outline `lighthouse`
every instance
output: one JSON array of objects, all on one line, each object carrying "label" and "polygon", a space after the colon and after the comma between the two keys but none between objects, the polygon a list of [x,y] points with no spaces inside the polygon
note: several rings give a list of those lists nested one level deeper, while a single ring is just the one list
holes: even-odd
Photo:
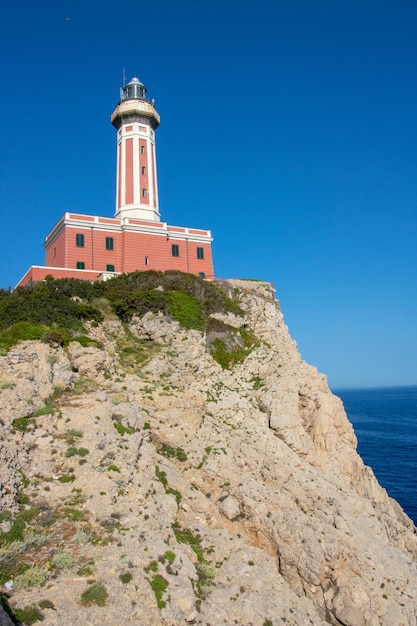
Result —
[{"label": "lighthouse", "polygon": [[172,226],[162,221],[159,208],[155,143],[155,133],[161,121],[153,100],[148,100],[146,86],[135,76],[120,91],[120,98],[111,116],[111,121],[117,132],[116,201],[114,217],[92,215],[67,210],[46,237],[44,244],[46,261],[44,266],[32,266],[19,282],[17,286],[25,286],[45,279],[48,275],[54,278],[77,278],[87,280],[106,280],[118,274],[136,271],[159,270],[176,270],[197,275],[206,279],[214,279],[214,273],[211,244],[213,239],[209,230],[182,226]]},{"label": "lighthouse", "polygon": [[155,131],[160,122],[160,117],[155,108],[154,103],[146,98],[147,89],[135,76],[121,91],[121,98],[110,119],[117,130],[116,211],[114,216],[119,219],[128,218],[143,219],[153,221],[160,221],[160,215],[158,207],[158,197],[155,146]]}]

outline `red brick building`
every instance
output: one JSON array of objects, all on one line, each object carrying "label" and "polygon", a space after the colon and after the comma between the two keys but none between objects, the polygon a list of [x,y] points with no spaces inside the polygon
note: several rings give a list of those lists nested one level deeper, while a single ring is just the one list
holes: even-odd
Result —
[{"label": "red brick building", "polygon": [[175,269],[213,279],[214,273],[211,246],[212,238],[209,230],[172,226],[160,220],[155,149],[155,131],[161,121],[153,102],[146,99],[146,88],[137,78],[133,78],[121,92],[121,98],[110,119],[117,130],[116,207],[114,218],[71,213],[65,213],[47,236],[44,245],[46,252],[46,266],[32,266],[20,281],[18,287],[44,279],[48,275],[58,278],[72,277],[90,280],[105,279],[116,274],[149,269],[162,270]]}]

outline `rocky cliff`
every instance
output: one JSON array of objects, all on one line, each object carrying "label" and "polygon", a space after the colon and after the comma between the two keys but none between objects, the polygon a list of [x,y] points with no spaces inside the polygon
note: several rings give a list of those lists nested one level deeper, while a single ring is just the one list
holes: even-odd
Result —
[{"label": "rocky cliff", "polygon": [[356,453],[356,438],[339,399],[330,393],[324,376],[302,361],[286,327],[270,284],[230,280],[225,286],[237,294],[245,315],[215,314],[215,318],[256,338],[247,357],[226,370],[209,354],[207,333],[185,329],[164,315],[148,313],[126,326],[109,313],[103,323],[88,328],[98,347],[84,347],[72,341],[67,348],[34,340],[20,343],[0,358],[1,437],[0,450],[1,515],[0,562],[3,590],[13,613],[23,621],[43,617],[45,625],[69,626],[83,624],[117,625],[236,624],[248,626],[342,624],[346,626],[415,626],[417,622],[417,540],[414,525],[380,485]]}]

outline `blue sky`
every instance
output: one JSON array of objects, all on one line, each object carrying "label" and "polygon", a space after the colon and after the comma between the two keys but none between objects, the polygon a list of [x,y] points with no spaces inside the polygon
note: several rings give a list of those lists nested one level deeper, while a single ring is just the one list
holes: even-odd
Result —
[{"label": "blue sky", "polygon": [[217,276],[256,278],[273,282],[287,323],[304,359],[326,374],[332,387],[348,387],[417,384],[417,82],[417,8],[414,1],[265,1],[160,2],[153,4],[127,0],[122,4],[69,0],[31,2],[27,0],[5,5],[0,26],[3,96],[0,105],[0,182],[1,234],[0,287],[14,286],[31,264],[44,264],[44,237],[66,210],[110,216],[114,214],[115,176],[115,132],[109,120],[118,98],[124,67],[128,79],[137,74],[146,85],[162,119],[156,136],[161,218],[172,224],[211,228]]}]

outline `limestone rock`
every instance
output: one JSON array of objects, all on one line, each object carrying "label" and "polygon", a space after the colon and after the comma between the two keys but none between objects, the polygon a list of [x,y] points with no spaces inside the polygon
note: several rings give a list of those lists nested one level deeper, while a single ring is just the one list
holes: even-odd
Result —
[{"label": "limestone rock", "polygon": [[238,503],[232,496],[228,496],[220,502],[219,509],[222,514],[230,520],[233,520],[239,516],[240,512],[240,508]]},{"label": "limestone rock", "polygon": [[[126,364],[118,353],[119,343],[129,341],[122,325],[111,317],[89,329],[89,335],[104,348],[84,347],[73,341],[65,349],[31,341],[20,344],[0,359],[1,444],[0,505],[5,514],[0,531],[9,532],[19,510],[26,522],[19,540],[1,545],[0,558],[17,567],[10,570],[17,580],[18,564],[37,566],[26,577],[46,576],[47,585],[14,585],[10,600],[12,608],[41,604],[45,626],[75,626],[79,624],[162,626],[189,623],[217,626],[222,624],[316,626],[343,624],[347,626],[417,626],[417,540],[413,523],[381,487],[356,453],[356,438],[339,399],[329,391],[325,377],[301,359],[269,284],[239,280],[223,282],[225,289],[238,296],[245,315],[217,316],[229,325],[251,330],[258,342],[244,361],[225,371],[209,354],[203,333],[186,330],[162,315],[149,314],[133,320],[129,331],[152,347],[136,365]],[[106,590],[105,607],[82,602],[82,594],[92,585]],[[58,569],[52,564],[66,562],[75,564]]]}]

